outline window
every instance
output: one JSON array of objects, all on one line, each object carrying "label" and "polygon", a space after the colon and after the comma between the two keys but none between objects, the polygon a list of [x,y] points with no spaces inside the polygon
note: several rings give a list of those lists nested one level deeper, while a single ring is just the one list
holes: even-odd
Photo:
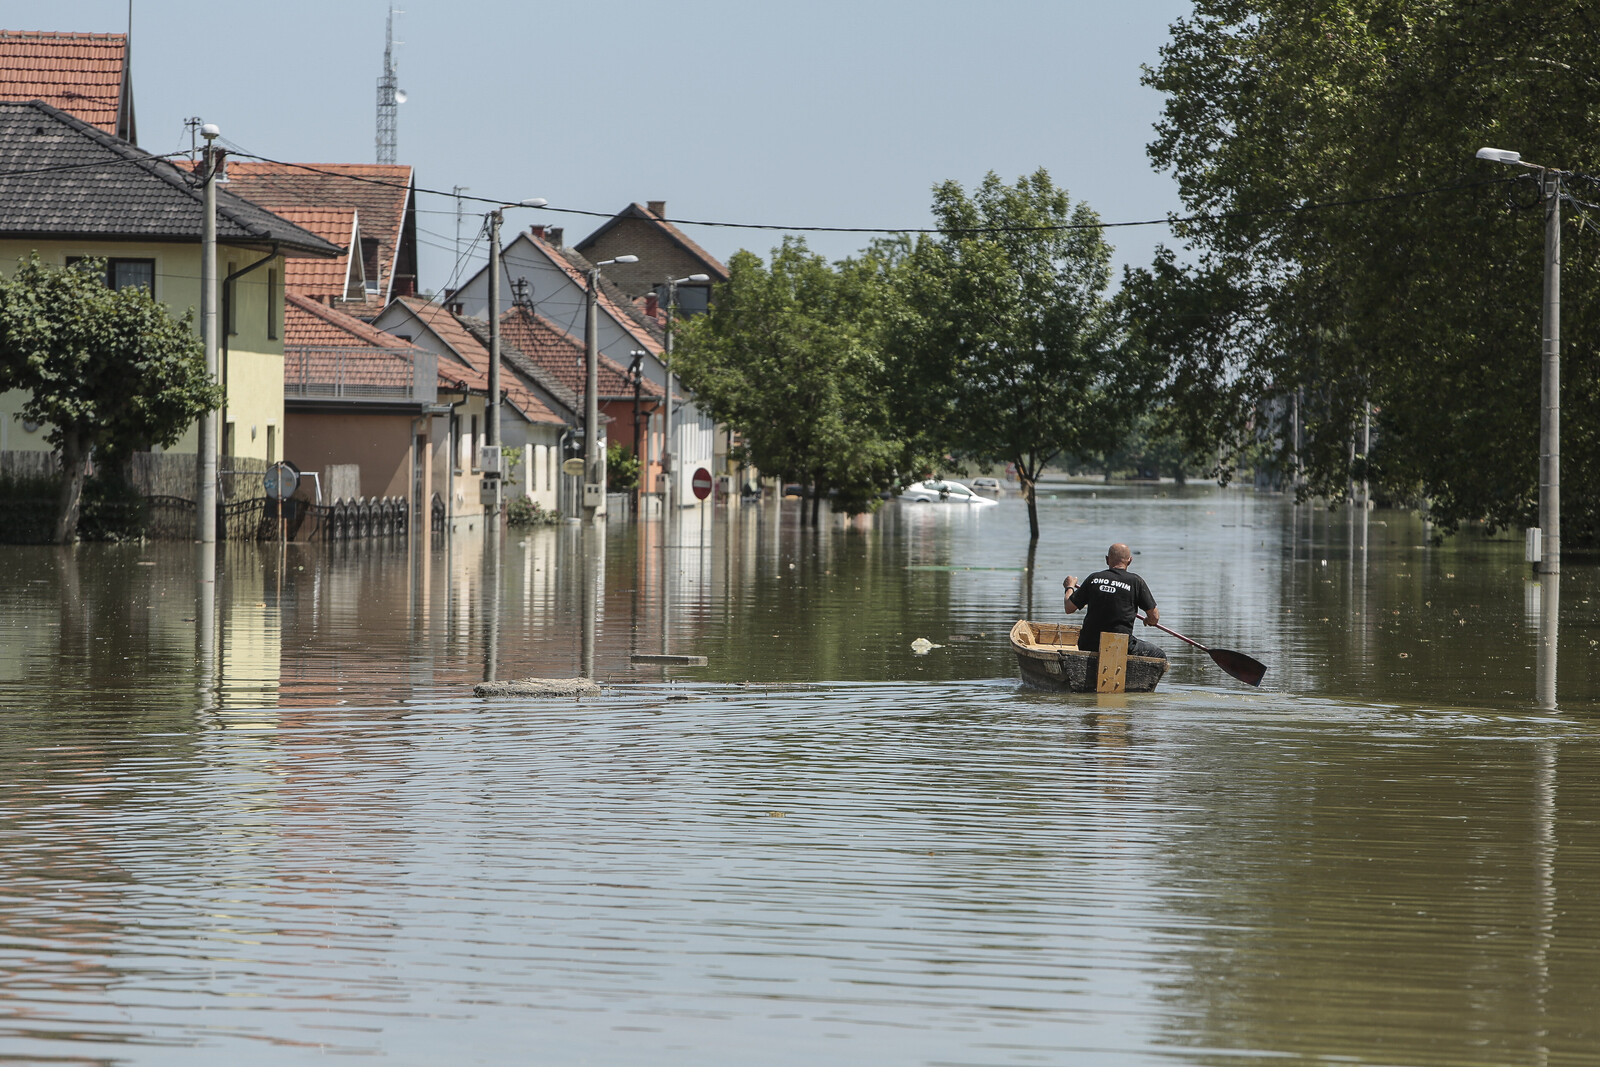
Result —
[{"label": "window", "polygon": [[474,414],[471,418],[471,431],[468,439],[469,443],[467,456],[468,460],[468,470],[478,470],[476,447],[479,432],[478,427],[478,416]]},{"label": "window", "polygon": [[277,462],[277,427],[270,422],[266,428],[266,460],[269,464]]},{"label": "window", "polygon": [[278,272],[275,268],[268,268],[267,273],[267,293],[266,300],[267,322],[267,337],[275,340],[278,336],[279,294]]},{"label": "window", "polygon": [[[155,263],[154,258],[107,258],[104,279],[106,286],[114,291],[127,287],[142,287],[154,295]],[[68,257],[66,263],[70,267],[83,262],[86,257]]]},{"label": "window", "polygon": [[[237,319],[236,280],[227,280],[224,285],[223,299],[224,311],[226,322],[226,332],[230,335],[238,335]],[[237,264],[233,261],[229,261],[226,266],[226,273],[225,278],[230,278],[237,271]]]}]

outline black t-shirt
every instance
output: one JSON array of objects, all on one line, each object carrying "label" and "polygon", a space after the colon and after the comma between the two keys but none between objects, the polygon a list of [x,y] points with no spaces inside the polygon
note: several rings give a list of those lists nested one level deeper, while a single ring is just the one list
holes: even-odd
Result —
[{"label": "black t-shirt", "polygon": [[1080,631],[1078,646],[1080,650],[1097,651],[1101,632],[1132,634],[1137,610],[1148,611],[1156,607],[1156,601],[1142,578],[1126,570],[1106,569],[1088,576],[1073,592],[1070,598],[1073,604],[1086,609],[1085,621]]}]

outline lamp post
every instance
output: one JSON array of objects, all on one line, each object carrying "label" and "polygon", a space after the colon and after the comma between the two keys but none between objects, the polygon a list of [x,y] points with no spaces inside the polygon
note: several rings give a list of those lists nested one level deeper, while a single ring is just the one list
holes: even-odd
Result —
[{"label": "lamp post", "polygon": [[1536,165],[1522,160],[1519,152],[1486,147],[1478,149],[1477,158],[1512,165],[1518,165],[1539,171],[1541,193],[1545,210],[1545,251],[1544,262],[1539,491],[1539,550],[1535,569],[1539,574],[1560,574],[1560,494],[1559,487],[1560,449],[1560,293],[1561,277],[1560,212],[1563,178],[1568,172]]},{"label": "lamp post", "polygon": [[508,207],[544,207],[548,202],[543,198],[532,198],[513,204],[504,204],[488,213],[486,219],[490,233],[488,293],[489,345],[490,360],[486,420],[487,445],[493,449],[493,468],[485,466],[484,473],[494,484],[493,498],[485,524],[485,530],[497,529],[502,504],[503,484],[501,477],[502,458],[499,450],[501,446],[500,329],[499,325],[501,256],[500,235],[504,209]]},{"label": "lamp post", "polygon": [[599,410],[598,395],[598,312],[597,289],[601,267],[616,264],[638,263],[637,255],[624,255],[593,264],[587,272],[585,334],[585,481],[583,489],[584,522],[594,524],[604,496],[604,458],[598,447]]},{"label": "lamp post", "polygon": [[700,273],[667,281],[668,295],[664,334],[665,399],[663,465],[664,478],[663,495],[663,509],[671,507],[673,502],[674,479],[676,471],[676,454],[673,435],[673,421],[674,395],[671,362],[673,335],[673,323],[676,311],[677,287],[685,283],[701,283],[710,280],[708,275]]}]

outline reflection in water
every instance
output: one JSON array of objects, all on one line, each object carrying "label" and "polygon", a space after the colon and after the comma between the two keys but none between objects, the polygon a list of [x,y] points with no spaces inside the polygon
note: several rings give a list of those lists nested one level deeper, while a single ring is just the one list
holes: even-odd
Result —
[{"label": "reflection in water", "polygon": [[[0,1058],[128,1063],[277,1063],[304,1050],[413,1060],[525,1058],[530,1033],[550,1062],[1246,1063],[1266,1058],[1431,1064],[1583,1062],[1596,1043],[1600,769],[1594,729],[1593,574],[1570,566],[1561,591],[1526,581],[1519,543],[1468,537],[1430,548],[1420,520],[1402,512],[1315,509],[1241,491],[1048,488],[1040,544],[1029,546],[1023,502],[1011,497],[980,516],[894,505],[867,521],[804,528],[793,504],[686,512],[637,526],[544,528],[407,545],[251,546],[124,545],[0,551],[0,999]],[[1060,577],[1125,538],[1174,626],[1268,661],[1268,689],[1246,690],[1182,647],[1160,693],[1074,696],[1022,690],[1004,638],[1011,620],[1057,613]],[[480,678],[580,675],[607,685],[596,701],[479,701],[469,691]],[[706,655],[707,668],[633,666],[638,652]],[[914,657],[918,636],[943,647]]]}]

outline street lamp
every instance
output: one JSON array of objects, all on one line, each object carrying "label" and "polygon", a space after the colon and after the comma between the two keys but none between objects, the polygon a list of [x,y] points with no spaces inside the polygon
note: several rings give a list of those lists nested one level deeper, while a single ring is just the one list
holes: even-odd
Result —
[{"label": "street lamp", "polygon": [[1560,289],[1561,279],[1560,212],[1563,179],[1568,172],[1524,162],[1518,152],[1485,147],[1477,151],[1476,158],[1511,165],[1518,165],[1539,171],[1541,191],[1545,209],[1545,234],[1539,488],[1539,549],[1535,563],[1537,572],[1554,575],[1560,573],[1560,502],[1559,479],[1560,403]]},{"label": "street lamp", "polygon": [[584,522],[593,524],[604,499],[604,476],[603,457],[598,448],[599,407],[598,396],[597,290],[600,268],[608,265],[638,263],[637,255],[623,255],[593,264],[587,272],[585,338],[585,483],[583,489]]},{"label": "street lamp", "polygon": [[485,476],[493,482],[494,488],[490,514],[485,523],[486,530],[497,529],[503,494],[501,474],[502,462],[501,446],[500,329],[499,323],[501,258],[500,235],[504,209],[512,207],[544,207],[549,202],[543,198],[533,198],[514,203],[503,204],[487,214],[486,219],[490,232],[490,254],[488,290],[489,348],[490,359],[486,421],[486,434],[492,457],[492,467],[481,463]]},{"label": "street lamp", "polygon": [[678,285],[688,283],[702,283],[709,280],[709,276],[701,273],[667,281],[668,297],[666,305],[664,353],[665,381],[665,390],[663,486],[663,508],[672,506],[673,477],[676,471],[676,455],[673,437],[673,419],[674,395],[671,362],[673,333],[672,329],[676,306]]}]

